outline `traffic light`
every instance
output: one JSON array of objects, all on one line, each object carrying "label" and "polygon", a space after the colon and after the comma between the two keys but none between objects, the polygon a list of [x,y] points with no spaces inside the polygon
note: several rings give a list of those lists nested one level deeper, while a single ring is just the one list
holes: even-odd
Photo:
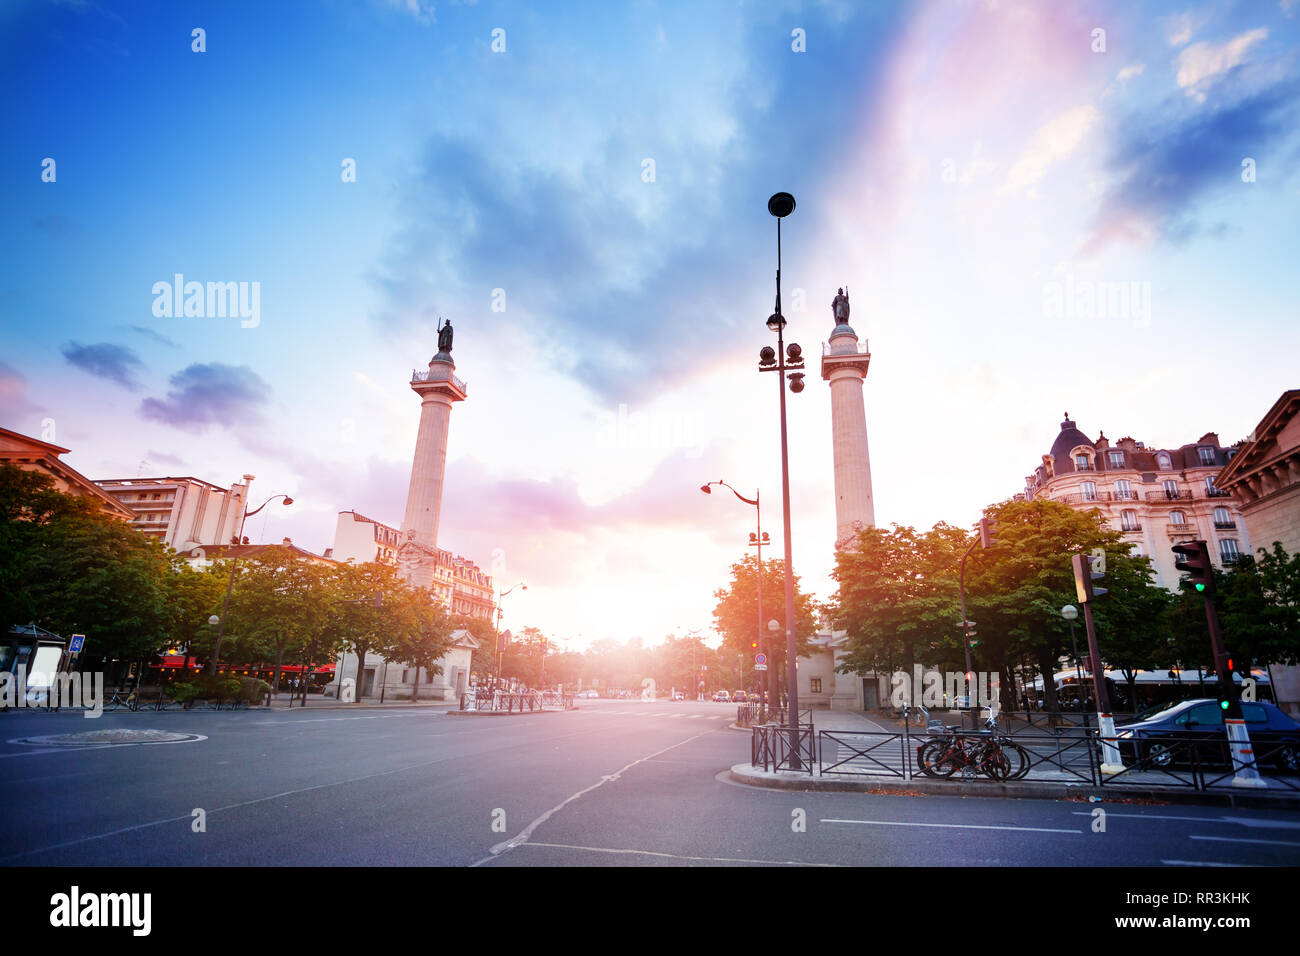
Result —
[{"label": "traffic light", "polygon": [[1103,578],[1104,574],[1096,570],[1091,556],[1087,554],[1077,554],[1072,557],[1072,565],[1076,589],[1076,595],[1079,603],[1089,603],[1094,597],[1099,597],[1108,593],[1107,589],[1095,586],[1094,581]]},{"label": "traffic light", "polygon": [[759,643],[757,639],[751,640],[751,650],[757,651],[759,647]]},{"label": "traffic light", "polygon": [[997,531],[997,519],[993,518],[984,518],[980,520],[980,530],[981,544],[983,549],[988,549],[998,544]]},{"label": "traffic light", "polygon": [[976,633],[976,622],[972,621],[967,621],[964,633],[970,647],[974,648],[979,646],[980,641]]},{"label": "traffic light", "polygon": [[1214,593],[1214,577],[1207,544],[1205,540],[1196,540],[1175,545],[1171,548],[1176,555],[1175,569],[1188,572],[1190,582],[1198,593],[1210,595]]}]

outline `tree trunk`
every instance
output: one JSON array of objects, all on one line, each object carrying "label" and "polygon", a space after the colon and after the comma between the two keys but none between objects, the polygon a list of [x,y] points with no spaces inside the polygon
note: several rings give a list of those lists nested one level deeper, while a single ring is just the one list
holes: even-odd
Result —
[{"label": "tree trunk", "polygon": [[282,662],[284,651],[284,647],[282,642],[277,643],[277,654],[276,658],[272,684],[274,693],[278,695],[280,688],[280,682],[282,671]]},{"label": "tree trunk", "polygon": [[358,660],[357,666],[354,703],[361,704],[363,699],[364,681],[364,663],[366,655],[366,648],[362,647],[358,647],[356,651]]},{"label": "tree trunk", "polygon": [[420,666],[416,664],[415,669],[414,686],[412,700],[414,702],[418,702],[419,697],[420,679]]},{"label": "tree trunk", "polygon": [[1054,679],[1054,668],[1055,660],[1048,647],[1041,647],[1036,650],[1037,663],[1044,685],[1044,692],[1045,710],[1055,712],[1059,710]]}]

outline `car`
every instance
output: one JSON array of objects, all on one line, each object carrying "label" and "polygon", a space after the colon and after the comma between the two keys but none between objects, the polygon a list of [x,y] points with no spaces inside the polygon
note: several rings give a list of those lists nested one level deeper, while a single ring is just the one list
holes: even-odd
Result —
[{"label": "car", "polygon": [[732,701],[737,702],[746,702],[748,699],[746,692],[742,690],[737,690],[732,696]]},{"label": "car", "polygon": [[[1229,760],[1224,712],[1215,698],[1195,698],[1150,709],[1133,721],[1116,727],[1117,744],[1124,763],[1131,765],[1143,760],[1148,768],[1160,769],[1191,762],[1194,748],[1197,763],[1225,766]],[[1300,771],[1300,725],[1271,702],[1244,702],[1240,703],[1252,746],[1256,751],[1259,769],[1273,768],[1291,773]]]},{"label": "car", "polygon": [[684,693],[680,691],[673,691],[671,700],[676,701],[684,701],[685,697]]},{"label": "car", "polygon": [[725,690],[719,690],[714,693],[712,700],[716,702],[730,702],[731,698],[729,692]]},{"label": "car", "polygon": [[598,692],[594,690],[580,691],[576,696],[583,699],[596,699],[600,696]]}]

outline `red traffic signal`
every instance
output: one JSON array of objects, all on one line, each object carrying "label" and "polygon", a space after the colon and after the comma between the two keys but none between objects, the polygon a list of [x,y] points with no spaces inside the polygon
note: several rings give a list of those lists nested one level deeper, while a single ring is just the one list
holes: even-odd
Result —
[{"label": "red traffic signal", "polygon": [[1172,549],[1176,556],[1175,568],[1180,571],[1187,572],[1189,581],[1197,592],[1209,595],[1214,593],[1214,580],[1207,542],[1203,539],[1175,544]]}]

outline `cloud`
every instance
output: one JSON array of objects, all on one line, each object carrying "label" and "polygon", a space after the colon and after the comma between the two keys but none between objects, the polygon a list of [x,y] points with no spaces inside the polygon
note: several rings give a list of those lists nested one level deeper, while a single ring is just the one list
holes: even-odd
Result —
[{"label": "cloud", "polygon": [[1133,77],[1140,75],[1145,71],[1145,64],[1135,64],[1123,68],[1117,75],[1116,80],[1121,83],[1126,82]]},{"label": "cloud", "polygon": [[1162,22],[1165,28],[1166,41],[1172,46],[1182,46],[1207,23],[1210,17],[1210,12],[1207,8],[1202,10],[1193,10],[1163,18]]},{"label": "cloud", "polygon": [[424,24],[432,24],[436,22],[436,5],[426,0],[386,0],[386,5],[391,8],[399,10],[409,14],[418,22]]},{"label": "cloud", "polygon": [[1205,101],[1205,92],[1217,79],[1244,62],[1250,49],[1268,36],[1267,28],[1256,28],[1217,46],[1207,42],[1196,43],[1182,51],[1177,60],[1177,85],[1199,101]]},{"label": "cloud", "polygon": [[1040,180],[1050,165],[1071,155],[1078,147],[1088,133],[1100,120],[1099,112],[1090,104],[1075,107],[1056,117],[1038,129],[1033,136],[1029,146],[1017,159],[1010,170],[1002,191],[1006,192],[1017,191],[1030,186]]},{"label": "cloud", "polygon": [[1159,237],[1176,242],[1200,231],[1184,217],[1204,195],[1217,187],[1239,186],[1241,157],[1262,155],[1274,141],[1294,128],[1297,84],[1294,80],[1248,96],[1229,106],[1208,113],[1198,111],[1163,128],[1141,116],[1120,125],[1131,133],[1117,144],[1107,164],[1114,184],[1103,197],[1092,228],[1080,251],[1090,255],[1115,240],[1148,241]]},{"label": "cloud", "polygon": [[70,341],[62,350],[63,356],[69,363],[91,374],[117,383],[131,390],[135,390],[140,386],[135,377],[136,370],[143,368],[143,364],[132,350],[108,342],[85,346]]},{"label": "cloud", "polygon": [[262,408],[266,405],[270,391],[268,384],[247,366],[231,366],[216,362],[205,364],[193,364],[171,377],[169,390],[165,399],[147,398],[141,403],[140,412],[145,418],[182,428],[201,427],[213,424],[237,427],[260,421]]},{"label": "cloud", "polygon": [[179,344],[167,337],[149,328],[137,325],[132,325],[128,326],[119,326],[118,328],[134,332],[151,340],[160,344],[173,348],[180,348]]},{"label": "cloud", "polygon": [[[27,385],[26,380],[18,370],[0,361],[0,421],[12,427],[25,419],[36,410],[36,406],[26,398]],[[15,430],[23,431],[22,427]]]}]

